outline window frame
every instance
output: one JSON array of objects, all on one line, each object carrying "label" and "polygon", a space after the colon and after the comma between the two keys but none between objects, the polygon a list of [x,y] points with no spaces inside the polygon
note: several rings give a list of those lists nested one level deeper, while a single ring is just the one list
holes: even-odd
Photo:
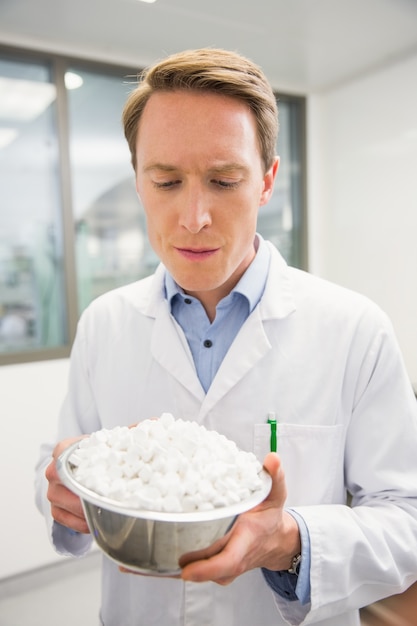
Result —
[{"label": "window frame", "polygon": [[298,203],[300,207],[299,219],[300,223],[297,255],[299,260],[297,267],[308,272],[308,260],[309,256],[308,243],[307,178],[307,99],[305,96],[282,93],[274,89],[279,111],[280,102],[285,102],[295,104],[297,108],[293,113],[296,118],[296,125],[293,118],[292,122],[296,127],[295,131],[298,145],[297,149],[299,157],[300,170],[299,191],[299,198]]},{"label": "window frame", "polygon": [[[63,248],[63,271],[66,317],[64,321],[66,341],[61,347],[18,351],[0,354],[0,366],[69,358],[79,318],[78,306],[75,248],[75,235],[73,215],[72,182],[70,159],[69,113],[67,91],[64,81],[65,72],[71,67],[76,66],[85,70],[118,77],[122,74],[127,78],[139,75],[143,68],[98,61],[18,47],[0,44],[0,57],[27,63],[42,63],[49,67],[52,79],[57,88],[56,107],[56,124],[59,160],[58,166],[62,213],[61,217]],[[297,149],[300,159],[300,184],[299,189],[300,223],[297,254],[300,268],[307,270],[308,260],[307,234],[308,230],[307,220],[306,169],[306,97],[274,90],[278,102],[297,103]]]}]

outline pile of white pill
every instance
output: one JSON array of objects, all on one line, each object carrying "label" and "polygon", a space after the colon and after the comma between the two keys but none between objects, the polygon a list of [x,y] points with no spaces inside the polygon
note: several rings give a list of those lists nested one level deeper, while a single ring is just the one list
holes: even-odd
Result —
[{"label": "pile of white pill", "polygon": [[154,511],[177,512],[206,511],[240,502],[262,487],[260,476],[261,465],[253,453],[239,450],[235,443],[215,431],[211,431],[196,423],[174,418],[170,413],[163,413],[159,419],[149,419],[141,422],[135,427],[117,427],[113,429],[103,429],[82,440],[70,458],[74,478],[81,484],[98,494],[105,496],[134,508]]}]

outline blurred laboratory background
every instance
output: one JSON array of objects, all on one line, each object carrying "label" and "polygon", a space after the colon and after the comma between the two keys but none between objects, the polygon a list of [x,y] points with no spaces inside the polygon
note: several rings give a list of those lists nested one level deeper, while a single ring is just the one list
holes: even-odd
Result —
[{"label": "blurred laboratory background", "polygon": [[[0,0],[0,441],[2,512],[0,525],[0,626],[94,625],[99,601],[99,553],[78,561],[57,556],[50,547],[42,518],[34,506],[33,474],[41,442],[54,438],[56,417],[65,394],[70,350],[80,312],[99,294],[149,274],[158,262],[148,243],[143,209],[135,192],[133,171],[121,124],[121,108],[145,65],[181,49],[209,46],[238,50],[262,66],[275,90],[280,116],[280,133],[276,150],[282,159],[273,199],[260,211],[259,232],[275,243],[291,264],[369,296],[389,314],[396,332],[412,385],[417,388],[417,0],[209,0]],[[413,588],[407,593],[363,610],[363,625],[417,625],[417,599]]]}]

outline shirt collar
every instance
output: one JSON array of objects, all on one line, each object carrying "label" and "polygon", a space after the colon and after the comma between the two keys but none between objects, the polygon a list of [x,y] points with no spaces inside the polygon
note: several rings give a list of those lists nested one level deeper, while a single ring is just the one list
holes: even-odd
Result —
[{"label": "shirt collar", "polygon": [[[257,234],[256,239],[258,247],[257,252],[252,262],[232,291],[241,294],[248,300],[251,313],[260,300],[264,291],[269,268],[270,257],[270,253],[269,249],[261,235]],[[173,297],[178,294],[185,295],[183,290],[177,284],[170,274],[166,271],[165,280],[165,288],[167,300],[171,305]]]}]

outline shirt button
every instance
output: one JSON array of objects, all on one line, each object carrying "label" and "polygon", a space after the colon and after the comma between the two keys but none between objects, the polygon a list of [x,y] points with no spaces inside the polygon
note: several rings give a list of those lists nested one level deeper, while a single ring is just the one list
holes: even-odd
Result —
[{"label": "shirt button", "polygon": [[213,344],[212,341],[207,339],[207,340],[203,341],[205,342],[203,343],[204,347],[208,348],[212,347]]},{"label": "shirt button", "polygon": [[193,301],[189,298],[184,298],[184,303],[189,304],[193,303],[191,302]]}]

